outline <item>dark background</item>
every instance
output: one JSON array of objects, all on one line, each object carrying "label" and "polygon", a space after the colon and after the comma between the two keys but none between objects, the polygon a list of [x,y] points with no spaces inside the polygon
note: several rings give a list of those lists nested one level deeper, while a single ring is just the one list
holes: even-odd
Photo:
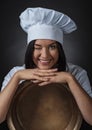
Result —
[{"label": "dark background", "polygon": [[[92,84],[92,78],[91,80],[92,74],[92,65],[91,58],[92,60],[91,50],[92,46],[91,39],[91,27],[92,29],[91,20],[91,4],[89,1],[69,0],[16,0],[8,1],[10,0],[4,1],[6,0],[1,0],[0,5],[0,86],[2,82],[4,77],[12,67],[19,65],[22,65],[24,62],[24,57],[26,49],[26,34],[21,28],[19,22],[19,16],[22,11],[28,7],[43,7],[55,9],[55,10],[60,11],[70,16],[76,23],[78,27],[77,31],[74,32],[68,35],[65,35],[64,38],[64,49],[66,54],[67,60],[68,61],[81,66],[82,67],[87,70],[90,81]],[[5,123],[4,123],[0,125],[0,130],[7,129]],[[88,130],[87,126],[86,125],[86,130]]]}]

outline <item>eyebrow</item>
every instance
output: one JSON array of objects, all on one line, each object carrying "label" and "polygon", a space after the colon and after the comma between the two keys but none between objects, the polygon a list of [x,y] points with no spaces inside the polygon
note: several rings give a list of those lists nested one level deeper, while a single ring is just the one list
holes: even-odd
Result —
[{"label": "eyebrow", "polygon": [[[51,45],[56,44],[56,42],[52,42],[54,43],[48,44]],[[33,44],[37,46],[42,46],[39,44]]]},{"label": "eyebrow", "polygon": [[36,44],[33,45],[40,46],[42,45]]}]

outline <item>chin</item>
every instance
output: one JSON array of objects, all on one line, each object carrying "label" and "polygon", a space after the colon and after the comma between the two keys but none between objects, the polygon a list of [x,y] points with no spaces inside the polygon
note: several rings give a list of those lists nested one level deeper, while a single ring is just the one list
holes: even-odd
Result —
[{"label": "chin", "polygon": [[40,69],[47,70],[53,68],[51,67],[37,67]]}]

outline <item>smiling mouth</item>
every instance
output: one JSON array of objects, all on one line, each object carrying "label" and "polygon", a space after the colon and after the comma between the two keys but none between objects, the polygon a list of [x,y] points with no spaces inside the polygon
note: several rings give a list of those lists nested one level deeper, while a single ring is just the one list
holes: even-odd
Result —
[{"label": "smiling mouth", "polygon": [[39,59],[40,63],[44,64],[48,64],[52,61],[50,60],[45,60]]}]

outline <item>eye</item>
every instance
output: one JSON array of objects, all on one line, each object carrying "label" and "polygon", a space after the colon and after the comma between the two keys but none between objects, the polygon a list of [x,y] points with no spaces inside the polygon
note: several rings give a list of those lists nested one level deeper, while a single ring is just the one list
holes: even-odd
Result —
[{"label": "eye", "polygon": [[53,44],[49,46],[49,49],[53,50],[57,48],[57,45],[55,44]]},{"label": "eye", "polygon": [[37,50],[41,50],[43,48],[41,46],[35,45],[34,44],[34,49]]}]

